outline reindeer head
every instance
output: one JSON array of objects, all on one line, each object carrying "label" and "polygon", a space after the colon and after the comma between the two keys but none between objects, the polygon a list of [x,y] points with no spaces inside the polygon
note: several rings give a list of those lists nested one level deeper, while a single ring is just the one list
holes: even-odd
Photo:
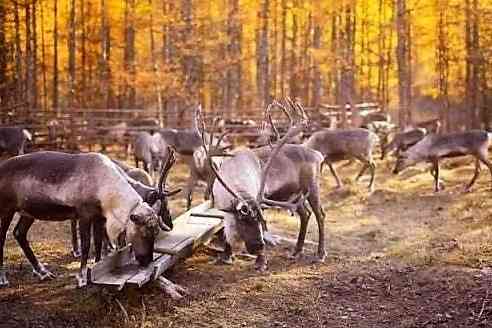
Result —
[{"label": "reindeer head", "polygon": [[165,185],[169,172],[171,168],[174,164],[176,160],[175,153],[173,149],[168,146],[168,157],[166,162],[161,168],[160,176],[157,190],[153,191],[146,197],[145,201],[150,204],[159,217],[159,224],[162,230],[169,231],[173,228],[173,224],[171,215],[168,206],[168,198],[180,192],[181,190],[180,188],[170,191],[165,189]]},{"label": "reindeer head", "polygon": [[401,172],[405,169],[409,167],[414,165],[420,161],[420,159],[416,157],[414,153],[406,151],[407,152],[401,152],[396,161],[395,167],[393,171],[393,174],[397,174]]},{"label": "reindeer head", "polygon": [[145,202],[139,202],[130,214],[130,223],[126,232],[128,240],[132,245],[136,258],[140,265],[147,266],[153,260],[154,244],[155,239],[161,228],[161,223],[155,211]]},{"label": "reindeer head", "polygon": [[[244,152],[246,159],[250,159],[249,163],[255,163],[255,167],[259,169],[254,172],[244,172],[241,167],[237,167],[235,172],[225,172],[219,173],[219,169],[215,165],[212,160],[212,156],[208,151],[211,147],[206,145],[205,134],[205,126],[202,118],[200,123],[203,146],[205,152],[210,166],[217,179],[218,183],[232,196],[231,205],[228,210],[233,216],[233,222],[226,222],[226,236],[228,240],[233,239],[227,234],[237,234],[239,238],[243,241],[249,253],[256,255],[261,255],[264,249],[264,245],[263,232],[266,228],[266,222],[264,218],[263,211],[263,207],[277,207],[286,208],[294,212],[301,200],[300,198],[296,203],[292,201],[283,202],[271,200],[265,197],[265,189],[266,179],[274,159],[280,151],[282,146],[303,130],[303,124],[295,125],[290,115],[288,115],[291,120],[289,130],[276,145],[271,145],[272,149],[271,155],[267,161],[266,165],[262,168],[259,160],[253,152],[249,151]],[[255,190],[243,191],[239,192],[229,185],[224,178],[222,174],[227,174],[228,181],[236,174],[249,174],[248,179],[259,181]],[[270,116],[271,105],[267,107],[267,115],[274,131],[277,131]],[[210,136],[212,140],[215,127],[218,121],[216,117]],[[247,165],[238,160],[238,166]]]}]

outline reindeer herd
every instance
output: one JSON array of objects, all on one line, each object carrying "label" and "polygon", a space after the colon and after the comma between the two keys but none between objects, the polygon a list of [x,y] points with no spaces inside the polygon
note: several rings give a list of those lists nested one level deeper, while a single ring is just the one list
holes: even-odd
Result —
[{"label": "reindeer herd", "polygon": [[[35,256],[27,237],[28,232],[35,220],[48,221],[72,220],[72,243],[74,255],[80,257],[80,269],[77,278],[79,288],[88,284],[87,264],[92,240],[94,241],[95,262],[102,260],[103,252],[131,244],[136,259],[142,267],[152,263],[155,239],[160,230],[169,231],[173,229],[173,219],[168,207],[168,199],[182,190],[169,190],[165,184],[178,155],[189,167],[189,178],[184,189],[188,210],[191,206],[193,190],[200,181],[206,185],[205,199],[211,199],[212,206],[231,214],[226,217],[224,231],[224,251],[218,258],[218,263],[229,264],[233,263],[233,254],[244,244],[248,252],[256,256],[255,268],[260,271],[267,270],[268,266],[265,244],[272,241],[268,231],[268,222],[264,210],[270,208],[284,209],[299,215],[300,227],[297,241],[291,257],[297,258],[302,255],[308,223],[313,212],[316,219],[318,228],[318,245],[316,261],[323,262],[326,256],[325,241],[325,215],[320,194],[320,179],[323,167],[327,165],[339,189],[343,185],[333,165],[338,161],[355,159],[363,164],[356,181],[368,170],[370,174],[369,191],[374,189],[376,170],[374,155],[378,144],[381,148],[381,159],[392,152],[396,155],[395,174],[419,162],[430,163],[436,192],[442,189],[439,162],[442,158],[469,155],[475,156],[475,172],[465,190],[469,191],[479,176],[481,164],[486,164],[492,176],[492,164],[487,157],[491,136],[487,131],[475,130],[449,134],[439,133],[439,121],[428,122],[425,126],[409,127],[398,133],[388,122],[366,122],[365,127],[344,129],[320,128],[314,131],[306,113],[299,103],[287,99],[281,102],[275,100],[265,109],[263,127],[264,134],[256,146],[234,148],[223,128],[223,120],[218,117],[207,120],[200,106],[195,109],[192,127],[188,129],[161,128],[152,133],[140,132],[134,135],[133,150],[135,167],[96,152],[72,154],[54,151],[41,151],[24,154],[24,146],[31,141],[31,133],[21,128],[0,126],[0,153],[7,157],[0,164],[0,288],[9,285],[4,262],[4,249],[7,233],[14,216],[18,217],[13,234],[37,276],[42,280],[55,277]],[[287,127],[282,130],[272,118],[272,112],[279,108],[288,121]],[[302,137],[307,130],[310,135]]]}]

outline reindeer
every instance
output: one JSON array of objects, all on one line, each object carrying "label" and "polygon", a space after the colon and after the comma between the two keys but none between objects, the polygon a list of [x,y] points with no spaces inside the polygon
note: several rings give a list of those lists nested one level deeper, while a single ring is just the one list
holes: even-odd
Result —
[{"label": "reindeer", "polygon": [[382,146],[381,157],[382,161],[385,157],[387,153],[395,152],[398,157],[401,152],[405,151],[409,148],[414,145],[425,137],[428,133],[426,129],[422,128],[417,128],[410,130],[401,132],[397,132],[394,136],[391,142],[386,144],[387,145]]},{"label": "reindeer", "polygon": [[[172,229],[173,225],[172,218],[168,208],[168,198],[180,192],[180,188],[170,191],[165,191],[164,188],[165,182],[171,168],[175,162],[175,157],[174,152],[170,150],[168,160],[162,167],[157,190],[153,185],[151,177],[144,171],[138,168],[134,168],[120,161],[112,159],[113,164],[115,164],[115,168],[120,172],[132,187],[142,198],[149,205],[158,210],[157,214],[164,224]],[[79,257],[80,255],[77,233],[77,220],[71,220],[72,248],[74,257]]]},{"label": "reindeer", "polygon": [[129,165],[124,162],[114,159],[111,160],[115,164],[120,168],[131,178],[141,183],[150,187],[154,185],[153,178],[143,169],[137,168]]},{"label": "reindeer", "polygon": [[[289,140],[301,132],[304,124],[297,125],[291,124],[288,131],[277,144],[253,150],[247,149],[236,152],[233,157],[225,160],[220,168],[216,168],[212,161],[211,156],[207,156],[210,166],[216,177],[213,187],[213,194],[215,201],[215,207],[232,214],[225,222],[226,246],[221,261],[225,263],[232,263],[232,256],[233,248],[239,240],[243,240],[249,253],[257,255],[255,266],[257,270],[264,271],[267,267],[267,261],[264,249],[265,244],[264,235],[266,224],[262,208],[271,206],[285,208],[300,215],[301,221],[301,226],[296,247],[293,256],[298,258],[302,253],[307,226],[310,214],[305,202],[306,196],[316,216],[319,230],[318,261],[324,261],[326,255],[324,243],[324,214],[320,204],[318,175],[323,158],[319,152],[310,149],[301,145],[285,145]],[[203,148],[207,151],[206,143],[203,139]],[[202,131],[204,131],[204,126],[202,121]]]},{"label": "reindeer", "polygon": [[439,135],[435,134],[430,134],[425,137],[398,157],[393,173],[397,174],[408,167],[424,161],[432,163],[431,173],[434,178],[434,187],[435,193],[443,189],[439,178],[439,160],[443,158],[470,155],[476,157],[475,166],[475,171],[472,179],[466,186],[465,191],[470,191],[480,172],[480,162],[484,163],[489,169],[492,177],[492,164],[488,159],[488,149],[492,135],[483,130],[473,130],[464,132],[444,134]]},{"label": "reindeer", "polygon": [[110,242],[114,245],[119,235],[125,231],[128,241],[132,244],[136,259],[140,265],[147,266],[153,259],[154,239],[161,229],[167,231],[171,230],[159,218],[155,212],[159,210],[157,202],[153,208],[147,204],[106,155],[92,153],[84,154],[70,154],[46,151],[33,153],[12,158],[0,164],[0,238],[0,286],[8,286],[4,263],[3,250],[7,232],[15,212],[20,213],[20,218],[14,229],[14,235],[16,239],[33,268],[33,272],[42,280],[55,277],[37,259],[32,250],[27,239],[27,234],[34,220],[60,221],[68,219],[77,219],[80,224],[80,233],[82,250],[80,271],[77,277],[79,288],[87,285],[87,263],[90,246],[90,230],[93,225],[96,250],[96,261],[100,261],[102,240],[104,229]]},{"label": "reindeer", "polygon": [[0,127],[0,154],[5,153],[10,156],[20,155],[24,154],[24,148],[27,142],[32,142],[32,134],[28,130],[18,127]]},{"label": "reindeer", "polygon": [[379,139],[376,134],[368,130],[360,128],[355,128],[343,130],[334,130],[324,129],[314,133],[302,145],[318,151],[324,156],[323,164],[327,164],[337,183],[337,188],[342,188],[342,183],[331,163],[343,160],[355,158],[364,164],[356,179],[357,182],[369,167],[371,178],[368,187],[370,192],[373,190],[375,175],[375,163],[372,154],[373,149]]},{"label": "reindeer", "polygon": [[[425,129],[428,133],[433,133],[437,134],[440,133],[441,127],[441,121],[438,119],[430,119],[432,120],[422,121],[415,124],[415,128],[421,128]],[[413,129],[412,125],[405,130],[412,129]]]},{"label": "reindeer", "polygon": [[[223,147],[221,146],[221,142],[227,133],[223,132],[216,142],[211,145],[208,150],[208,155],[202,147],[199,148],[194,151],[190,165],[190,172],[185,193],[187,201],[187,209],[191,209],[192,195],[197,182],[202,181],[206,183],[206,189],[204,195],[204,199],[206,200],[210,199],[214,180],[215,180],[215,176],[208,162],[207,157],[209,155],[213,157],[214,166],[220,167],[222,161],[219,157],[233,156],[226,152],[229,146]],[[212,207],[213,205],[213,198],[212,200]]]}]

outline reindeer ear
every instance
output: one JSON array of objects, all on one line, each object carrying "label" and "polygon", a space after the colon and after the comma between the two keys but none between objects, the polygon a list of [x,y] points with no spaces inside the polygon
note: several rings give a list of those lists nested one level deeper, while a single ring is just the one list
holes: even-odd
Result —
[{"label": "reindeer ear", "polygon": [[162,201],[159,199],[151,206],[155,213],[159,213]]}]

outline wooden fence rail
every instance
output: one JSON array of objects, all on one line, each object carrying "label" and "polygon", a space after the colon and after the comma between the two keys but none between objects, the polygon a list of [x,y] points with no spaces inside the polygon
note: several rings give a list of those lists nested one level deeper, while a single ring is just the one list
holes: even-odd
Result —
[{"label": "wooden fence rail", "polygon": [[[32,132],[36,149],[57,149],[84,148],[93,149],[95,145],[107,146],[113,144],[128,144],[133,133],[144,130],[146,131],[164,127],[178,128],[191,127],[191,110],[185,111],[169,111],[162,115],[158,110],[128,109],[62,109],[46,111],[18,108],[0,111],[0,121],[3,126],[19,126],[27,129]],[[255,136],[264,118],[264,110],[260,108],[246,111],[236,115],[234,119],[223,124],[221,128],[233,131],[231,137]],[[305,108],[313,123],[321,126],[329,126],[333,120],[340,121],[341,112],[338,106],[322,105],[318,108]],[[377,104],[369,103],[356,105],[356,110],[379,111]],[[205,119],[210,123],[211,118],[226,113],[222,110],[214,110],[205,113]],[[287,122],[281,111],[276,111],[273,116],[280,126],[286,124]],[[245,122],[253,121],[255,125],[240,124],[236,122]],[[347,118],[351,117],[351,111],[346,111]],[[179,122],[179,124],[172,124],[172,122]]]}]

